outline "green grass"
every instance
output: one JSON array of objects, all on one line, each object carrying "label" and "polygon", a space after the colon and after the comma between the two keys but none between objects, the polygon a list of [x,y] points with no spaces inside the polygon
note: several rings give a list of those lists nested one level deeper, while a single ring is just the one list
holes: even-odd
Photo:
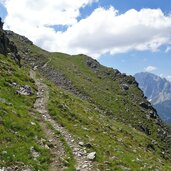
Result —
[{"label": "green grass", "polygon": [[[72,85],[78,90],[89,97],[94,104],[106,111],[106,115],[110,115],[113,119],[114,118],[118,121],[126,124],[130,124],[138,130],[141,125],[149,129],[151,138],[158,139],[157,130],[159,126],[155,122],[155,120],[147,120],[146,116],[151,110],[144,110],[144,111],[140,108],[139,103],[144,100],[142,92],[133,84],[129,84],[129,91],[123,91],[122,87],[122,83],[126,83],[132,80],[132,77],[116,76],[113,70],[109,68],[103,67],[102,66],[96,71],[89,68],[86,64],[87,57],[83,55],[71,56],[65,54],[57,53],[48,54],[50,59],[51,57],[51,62],[49,62],[48,67],[60,72],[63,73],[66,78],[71,81]],[[101,75],[101,79],[98,78],[98,75]],[[105,73],[110,73],[110,75],[106,75]],[[51,76],[47,77],[50,79]],[[115,78],[115,81],[112,79]]]},{"label": "green grass", "polygon": [[143,133],[138,131],[132,127],[121,123],[99,112],[96,106],[86,101],[74,96],[70,93],[50,83],[48,83],[50,90],[49,111],[53,118],[62,125],[70,131],[76,138],[79,142],[79,140],[92,144],[92,147],[87,149],[88,152],[95,151],[97,152],[97,157],[94,163],[100,170],[123,170],[122,166],[123,167],[131,168],[133,170],[138,170],[142,167],[142,170],[153,170],[157,169],[162,170],[170,170],[171,166],[169,162],[163,159],[160,155],[160,150],[158,146],[155,146],[155,150],[146,147],[151,143],[152,139]]},{"label": "green grass", "polygon": [[[50,95],[48,109],[55,120],[65,127],[68,131],[74,135],[77,140],[92,144],[92,147],[87,149],[88,152],[95,151],[97,152],[97,157],[93,164],[101,170],[125,170],[129,168],[136,171],[141,170],[147,171],[152,170],[164,170],[168,171],[171,170],[171,163],[163,157],[161,153],[167,144],[166,142],[161,140],[161,138],[158,134],[157,130],[163,126],[156,124],[156,119],[147,119],[146,115],[150,112],[150,109],[146,110],[141,108],[139,104],[141,101],[145,101],[143,94],[137,87],[135,84],[128,84],[133,81],[133,78],[121,75],[116,75],[116,73],[113,69],[100,66],[98,70],[94,70],[88,67],[86,63],[88,58],[83,55],[77,55],[73,56],[61,53],[48,53],[33,45],[27,44],[23,44],[15,33],[12,38],[17,45],[22,55],[25,55],[22,49],[26,48],[30,49],[29,59],[25,59],[24,63],[28,65],[36,65],[40,67],[40,74],[43,65],[48,62],[47,66],[43,69],[44,77],[51,79],[45,83],[49,86]],[[71,81],[72,85],[81,93],[89,97],[88,100],[84,100],[78,96],[53,84],[52,75],[49,75],[49,70],[51,70],[62,73],[66,79]],[[149,130],[150,136],[140,131],[140,126],[147,128]],[[122,88],[122,83],[127,83],[129,86],[129,90],[125,92]],[[154,140],[158,143],[152,146],[151,145]]]},{"label": "green grass", "polygon": [[[49,151],[39,145],[38,141],[45,137],[38,122],[32,115],[33,109],[33,105],[36,98],[35,94],[36,92],[36,88],[33,81],[29,77],[29,71],[25,68],[20,68],[12,61],[8,55],[8,57],[1,55],[0,56],[0,116],[0,167],[5,166],[14,166],[16,165],[20,167],[21,163],[32,168],[34,170],[45,170],[48,168],[49,160],[50,154],[49,156]],[[32,89],[35,95],[29,96],[23,96],[16,93],[18,87],[12,86],[11,85],[14,81],[19,86],[29,85]],[[37,158],[37,160],[34,160],[29,149],[33,146],[39,154],[40,152],[40,157]],[[30,123],[36,123],[33,125]]]}]

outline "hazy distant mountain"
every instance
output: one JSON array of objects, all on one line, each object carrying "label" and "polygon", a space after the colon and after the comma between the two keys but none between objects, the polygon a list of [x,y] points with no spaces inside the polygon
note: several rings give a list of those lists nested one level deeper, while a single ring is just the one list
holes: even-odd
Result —
[{"label": "hazy distant mountain", "polygon": [[171,82],[170,82],[164,78],[162,78],[156,75],[146,72],[141,72],[143,73],[138,73],[134,75],[136,79],[136,80],[139,84],[139,86],[143,91],[145,95],[148,99],[153,105],[157,110],[158,113],[163,120],[168,123],[171,123]]}]

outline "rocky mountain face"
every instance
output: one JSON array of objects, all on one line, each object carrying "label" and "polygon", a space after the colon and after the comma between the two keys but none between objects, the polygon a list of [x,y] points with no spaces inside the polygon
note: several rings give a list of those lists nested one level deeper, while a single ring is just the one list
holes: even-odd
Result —
[{"label": "rocky mountain face", "polygon": [[170,82],[164,78],[162,78],[156,75],[150,73],[144,72],[146,73],[139,73],[135,74],[135,77],[140,87],[143,91],[145,95],[148,99],[153,105],[162,119],[167,123],[171,123],[171,82]]},{"label": "rocky mountain face", "polygon": [[70,55],[62,53],[51,53],[41,49],[36,46],[29,40],[25,37],[10,31],[4,31],[1,29],[3,36],[1,43],[4,47],[4,37],[13,43],[21,57],[21,68],[16,64],[15,60],[12,56],[13,50],[6,53],[1,52],[0,57],[0,91],[0,145],[0,170],[66,170],[70,171],[75,170],[86,171],[90,170],[94,171],[113,170],[171,170],[170,160],[171,152],[171,140],[169,128],[164,124],[151,104],[144,96],[143,92],[139,88],[137,83],[134,77],[123,74],[117,70],[100,65],[97,61],[83,54],[75,55]]},{"label": "rocky mountain face", "polygon": [[1,21],[1,17],[0,20],[0,54],[7,55],[9,53],[11,57],[12,58],[13,58],[18,65],[21,66],[20,64],[20,60],[21,58],[19,54],[16,46],[12,40],[11,42],[7,36],[6,37],[6,33],[3,29],[3,22]]}]

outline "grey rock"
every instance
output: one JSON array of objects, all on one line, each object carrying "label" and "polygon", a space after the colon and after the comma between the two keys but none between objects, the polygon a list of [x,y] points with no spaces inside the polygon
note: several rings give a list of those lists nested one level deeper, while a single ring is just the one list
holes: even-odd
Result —
[{"label": "grey rock", "polygon": [[37,70],[38,66],[34,66],[33,69],[35,72]]},{"label": "grey rock", "polygon": [[149,114],[151,118],[156,119],[158,117],[156,113],[157,112],[151,111],[150,110]]},{"label": "grey rock", "polygon": [[96,157],[96,152],[92,152],[88,154],[87,157],[89,160],[94,160]]},{"label": "grey rock", "polygon": [[49,150],[50,149],[48,145],[46,143],[44,147],[46,147],[44,148]]},{"label": "grey rock", "polygon": [[131,169],[127,167],[121,165],[120,168],[125,171],[131,171]]},{"label": "grey rock", "polygon": [[81,169],[80,168],[76,168],[76,171],[81,171]]},{"label": "grey rock", "polygon": [[80,146],[84,146],[84,142],[80,142],[78,143]]},{"label": "grey rock", "polygon": [[6,103],[6,99],[0,97],[0,102],[5,104]]},{"label": "grey rock", "polygon": [[121,138],[116,139],[119,141],[117,142],[123,142],[123,139]]},{"label": "grey rock", "polygon": [[16,87],[17,85],[17,83],[16,82],[12,82],[12,86]]},{"label": "grey rock", "polygon": [[81,167],[84,169],[88,167],[88,166],[89,165],[85,164]]},{"label": "grey rock", "polygon": [[124,84],[126,83],[122,84],[122,88],[125,90],[128,90],[129,88],[128,84]]},{"label": "grey rock", "polygon": [[29,96],[33,94],[31,87],[27,85],[24,86],[19,88],[19,90],[17,90],[17,94],[24,95],[25,96]]},{"label": "grey rock", "polygon": [[30,150],[31,154],[33,157],[33,158],[37,159],[36,158],[40,157],[40,154],[33,148],[35,147],[31,147]]},{"label": "grey rock", "polygon": [[98,69],[100,65],[97,61],[90,58],[88,59],[87,60],[87,66],[93,69]]},{"label": "grey rock", "polygon": [[5,155],[6,153],[7,155],[7,151],[2,151],[1,154]]},{"label": "grey rock", "polygon": [[139,104],[142,108],[149,109],[150,107],[148,103],[146,102],[140,102]]}]

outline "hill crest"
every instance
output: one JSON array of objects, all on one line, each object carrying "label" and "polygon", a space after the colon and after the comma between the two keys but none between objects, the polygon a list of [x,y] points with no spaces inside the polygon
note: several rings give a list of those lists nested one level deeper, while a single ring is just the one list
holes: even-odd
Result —
[{"label": "hill crest", "polygon": [[[20,81],[20,76],[23,80],[23,84],[30,83],[32,89],[36,90],[34,80],[30,79],[29,72],[31,68],[48,88],[49,98],[47,101],[47,109],[52,119],[67,130],[75,138],[72,140],[87,152],[79,154],[79,150],[72,151],[71,145],[66,143],[65,139],[60,132],[57,133],[64,143],[64,147],[66,155],[63,161],[64,166],[71,170],[76,166],[73,155],[85,155],[95,151],[96,156],[93,162],[93,168],[101,170],[138,170],[141,168],[154,170],[158,168],[162,169],[169,170],[170,166],[169,162],[170,148],[169,131],[157,114],[156,111],[144,96],[143,92],[138,88],[138,84],[133,77],[122,74],[117,70],[105,67],[101,65],[96,61],[85,55],[69,55],[61,53],[50,53],[35,46],[26,38],[7,30],[5,33],[9,40],[14,42],[18,52],[22,58],[21,62],[22,68],[17,68],[15,64],[10,58],[10,54],[7,56],[1,55],[1,69],[3,69],[4,79],[1,80],[2,88],[5,92],[6,88],[12,92],[10,96],[15,98],[14,87],[10,88],[6,85],[6,79],[12,82],[16,81],[17,86]],[[1,152],[6,150],[8,155],[1,156],[5,162],[0,165],[5,167],[9,165],[15,165],[17,159],[21,160],[25,165],[28,165],[35,169],[43,167],[47,169],[50,162],[47,158],[47,153],[52,154],[43,146],[42,152],[40,147],[31,148],[32,154],[41,154],[35,162],[31,156],[29,163],[26,159],[11,157],[10,161],[5,158],[12,155],[9,151],[8,145],[5,149],[0,149]],[[35,95],[26,98],[33,98],[28,105],[27,115],[30,116],[30,112],[35,113],[33,104],[36,98],[40,98]],[[41,125],[42,119],[40,113],[36,116],[37,120],[36,124]],[[30,131],[19,126],[18,130],[20,137],[22,132]],[[43,160],[46,161],[47,165],[39,166]],[[2,116],[3,123],[8,123],[9,121]],[[23,96],[16,96],[17,103]],[[55,131],[54,126],[50,124],[51,131]],[[9,105],[4,104],[3,108],[7,110]],[[1,91],[0,96],[5,99],[5,95]],[[5,65],[4,63],[8,63],[8,69],[4,69]],[[47,143],[49,150],[53,147]],[[24,149],[29,150],[30,147],[25,146]],[[14,142],[12,140],[11,147],[14,147]],[[17,133],[13,139],[18,139]],[[36,135],[29,134],[34,139]],[[3,129],[6,129],[6,125],[3,124]],[[13,120],[9,123],[13,126]],[[38,143],[42,138],[38,137]],[[8,70],[11,70],[11,74],[9,74]],[[165,165],[160,165],[160,161]],[[23,73],[22,77],[19,73]],[[5,140],[1,137],[1,141]],[[149,156],[151,159],[149,162]]]}]

